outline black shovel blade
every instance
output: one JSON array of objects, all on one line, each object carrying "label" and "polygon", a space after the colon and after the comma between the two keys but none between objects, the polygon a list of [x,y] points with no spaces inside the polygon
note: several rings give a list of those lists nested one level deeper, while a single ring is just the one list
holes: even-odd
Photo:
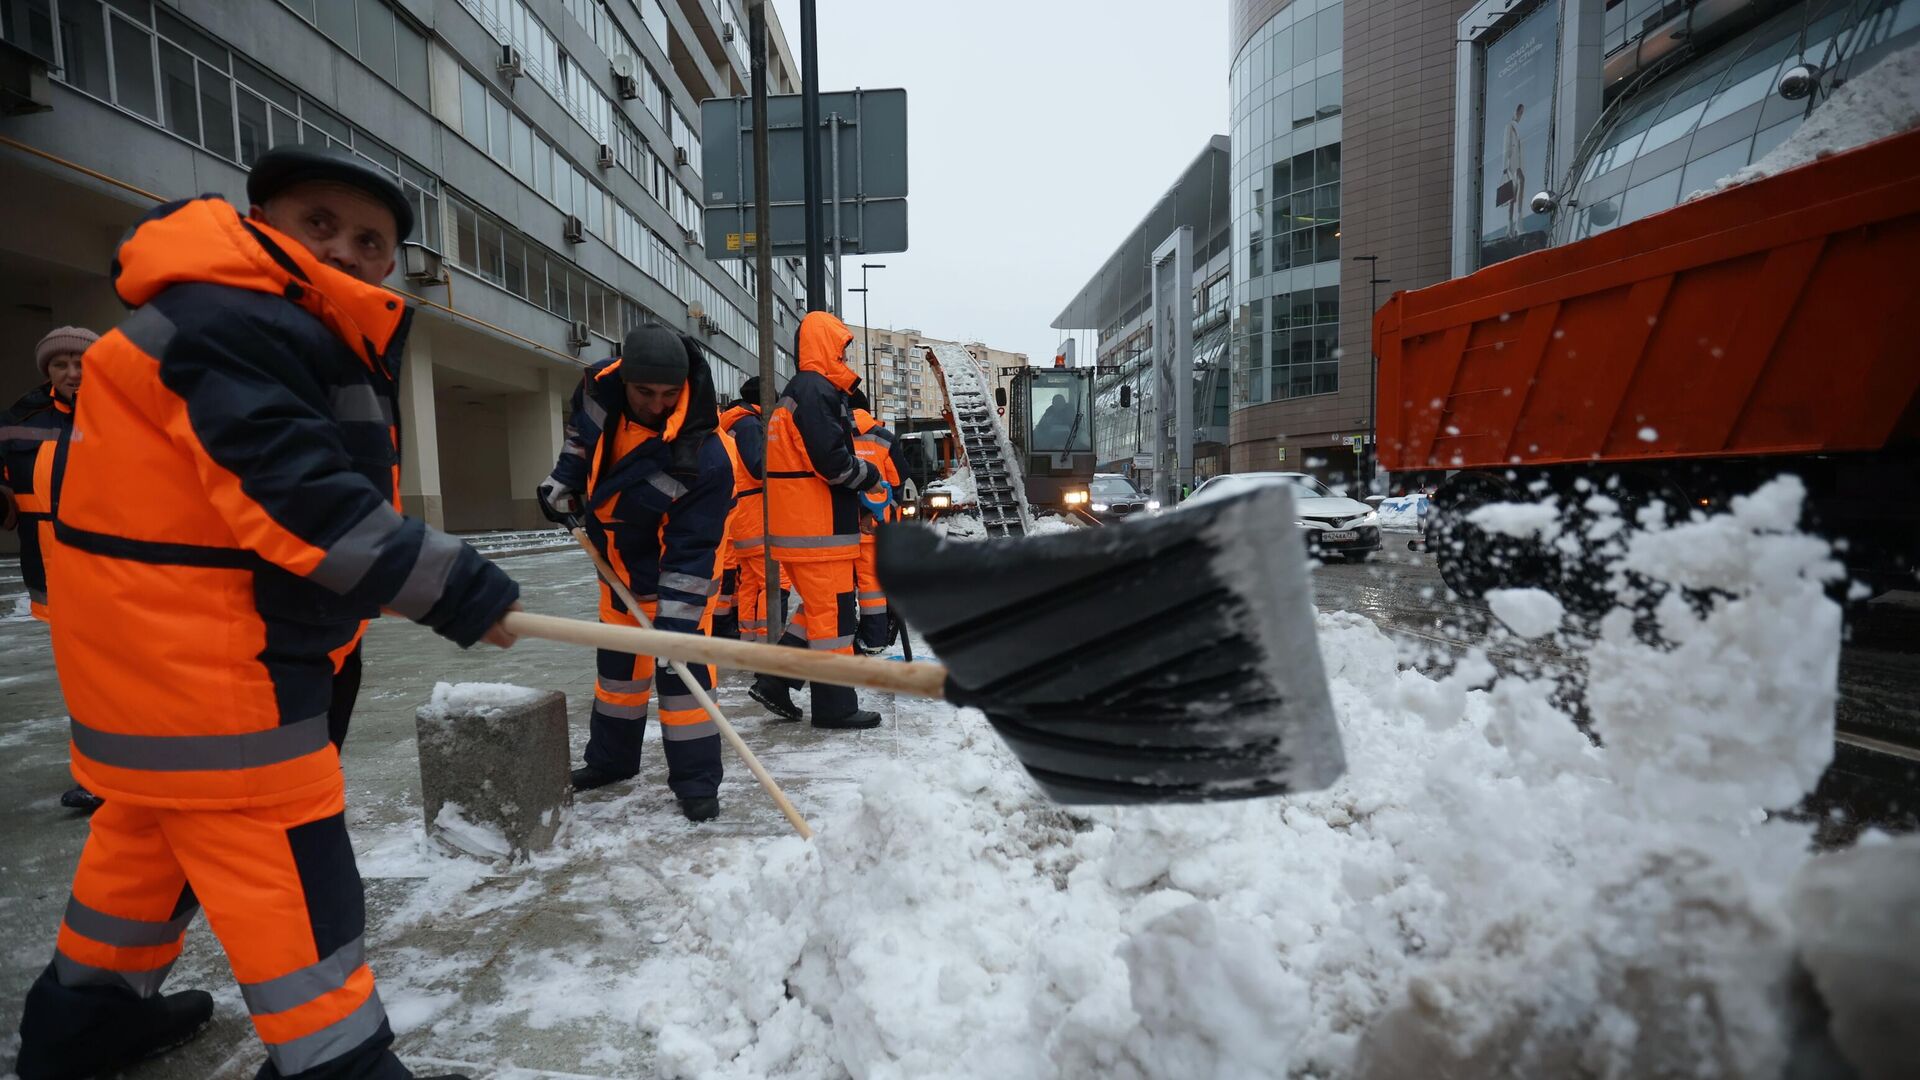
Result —
[{"label": "black shovel blade", "polygon": [[1016,540],[949,542],[922,525],[882,528],[876,561],[890,604],[925,637],[948,670],[947,700],[980,708],[1049,797],[1066,804],[1195,802],[1282,794],[1323,788],[1343,773],[1344,757],[1318,648],[1306,558],[1288,489],[1273,486],[1119,525]]}]

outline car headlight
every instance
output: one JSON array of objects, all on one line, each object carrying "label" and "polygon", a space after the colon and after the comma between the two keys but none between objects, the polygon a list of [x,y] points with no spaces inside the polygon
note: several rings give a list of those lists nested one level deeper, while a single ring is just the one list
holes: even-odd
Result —
[{"label": "car headlight", "polygon": [[912,505],[906,505],[901,508],[903,517],[912,517],[917,516],[917,508]]},{"label": "car headlight", "polygon": [[1304,520],[1296,520],[1294,524],[1296,527],[1303,528],[1316,528],[1318,527]]},{"label": "car headlight", "polygon": [[1109,508],[1109,504],[1103,503],[1091,503],[1091,509],[1096,512],[1106,512]]},{"label": "car headlight", "polygon": [[1150,511],[1156,511],[1162,508],[1159,500],[1149,500],[1146,504],[1147,509]]},{"label": "car headlight", "polygon": [[1379,519],[1377,512],[1369,512],[1359,519],[1357,524],[1362,525],[1376,525]]},{"label": "car headlight", "polygon": [[929,505],[935,509],[946,508],[951,505],[951,500],[949,496],[945,495],[934,495],[929,498]]}]

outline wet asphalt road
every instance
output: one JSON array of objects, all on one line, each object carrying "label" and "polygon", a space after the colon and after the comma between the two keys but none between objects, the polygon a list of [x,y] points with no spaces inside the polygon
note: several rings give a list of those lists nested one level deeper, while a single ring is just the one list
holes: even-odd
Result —
[{"label": "wet asphalt road", "polygon": [[[1920,595],[1894,594],[1850,611],[1840,667],[1836,757],[1818,791],[1794,812],[1819,817],[1823,843],[1845,844],[1866,825],[1905,831],[1920,829]],[[1456,596],[1442,583],[1431,556],[1406,550],[1406,535],[1387,535],[1387,548],[1364,564],[1331,563],[1314,569],[1316,604],[1324,610],[1348,610],[1365,615],[1401,644],[1405,661],[1430,674],[1446,670],[1470,648],[1482,648],[1498,669],[1535,676],[1552,675],[1560,685],[1559,704],[1578,720],[1583,720],[1584,664],[1578,653],[1581,630],[1571,628],[1560,643],[1528,643],[1506,634],[1485,603]]]}]

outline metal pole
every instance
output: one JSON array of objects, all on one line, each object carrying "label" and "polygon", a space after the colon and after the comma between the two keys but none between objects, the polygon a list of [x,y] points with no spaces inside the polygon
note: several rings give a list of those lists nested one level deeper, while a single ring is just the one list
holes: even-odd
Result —
[{"label": "metal pole", "polygon": [[[754,251],[758,284],[757,314],[761,412],[763,425],[771,420],[777,398],[777,387],[771,223],[771,197],[768,158],[768,112],[767,44],[765,0],[750,0],[750,66],[752,87],[754,196],[756,206]],[[763,545],[766,597],[767,643],[776,643],[786,625],[780,576],[770,540]],[[762,537],[770,537],[771,491],[763,485]]]},{"label": "metal pole", "polygon": [[844,274],[842,260],[842,241],[840,167],[840,137],[841,119],[837,112],[830,117],[829,128],[831,143],[830,166],[833,174],[830,187],[832,203],[832,243],[835,301],[833,310],[836,315],[844,318]]},{"label": "metal pole", "polygon": [[800,0],[802,84],[803,169],[804,175],[806,270],[808,311],[826,310],[826,297],[819,150],[820,119],[816,7],[815,0]]},{"label": "metal pole", "polygon": [[1377,386],[1377,350],[1373,337],[1373,319],[1378,310],[1377,297],[1377,284],[1389,283],[1389,279],[1380,278],[1377,273],[1379,256],[1375,255],[1353,256],[1353,261],[1369,262],[1370,302],[1367,317],[1367,331],[1370,360],[1369,379],[1369,404],[1366,440],[1359,462],[1364,488],[1363,495],[1371,491],[1377,472],[1377,445],[1376,418]]},{"label": "metal pole", "polygon": [[[862,266],[862,286],[860,290],[863,307],[862,325],[863,329],[863,357],[870,400],[880,393],[875,386],[871,347],[871,335],[869,297],[867,283],[867,269]],[[877,406],[881,403],[876,400],[872,402]]]}]

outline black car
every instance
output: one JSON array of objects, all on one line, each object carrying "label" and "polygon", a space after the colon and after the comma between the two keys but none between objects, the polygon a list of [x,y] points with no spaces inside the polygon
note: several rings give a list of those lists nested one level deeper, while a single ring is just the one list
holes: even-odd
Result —
[{"label": "black car", "polygon": [[1138,491],[1126,477],[1116,474],[1096,474],[1089,484],[1091,513],[1104,522],[1113,523],[1161,509],[1159,503]]}]

